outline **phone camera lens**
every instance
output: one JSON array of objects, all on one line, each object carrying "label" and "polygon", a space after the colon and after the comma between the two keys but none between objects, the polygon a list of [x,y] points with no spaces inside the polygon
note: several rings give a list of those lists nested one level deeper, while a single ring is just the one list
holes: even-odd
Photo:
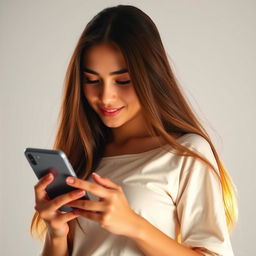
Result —
[{"label": "phone camera lens", "polygon": [[31,154],[28,154],[28,158],[29,156],[30,161],[33,165],[37,165],[37,164],[34,158]]}]

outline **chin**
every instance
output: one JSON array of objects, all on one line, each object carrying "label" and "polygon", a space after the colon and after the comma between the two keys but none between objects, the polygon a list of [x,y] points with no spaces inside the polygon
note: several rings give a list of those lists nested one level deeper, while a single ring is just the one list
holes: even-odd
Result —
[{"label": "chin", "polygon": [[109,120],[107,121],[103,119],[102,122],[105,123],[103,124],[109,128],[117,128],[122,126],[126,123],[122,121],[123,122],[117,121],[119,120],[114,121],[113,119],[113,121]]},{"label": "chin", "polygon": [[110,124],[104,123],[106,127],[107,126],[109,128],[117,128],[123,125],[121,124]]}]

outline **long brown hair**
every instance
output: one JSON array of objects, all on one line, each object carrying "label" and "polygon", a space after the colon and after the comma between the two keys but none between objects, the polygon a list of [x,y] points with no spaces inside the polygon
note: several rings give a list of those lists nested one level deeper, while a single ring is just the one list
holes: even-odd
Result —
[{"label": "long brown hair", "polygon": [[[188,103],[171,68],[157,28],[149,16],[136,7],[128,5],[120,5],[104,9],[95,16],[86,26],[79,39],[69,63],[65,78],[62,104],[58,119],[58,128],[53,148],[62,150],[66,153],[79,178],[86,179],[97,166],[103,154],[106,145],[111,139],[111,129],[105,126],[94,110],[90,107],[82,92],[81,61],[85,52],[92,46],[103,42],[110,43],[119,48],[125,58],[134,88],[141,104],[142,111],[148,124],[148,130],[152,136],[162,136],[172,147],[174,153],[183,156],[191,156],[201,160],[211,167],[218,175],[222,188],[222,192],[227,224],[230,232],[236,224],[238,215],[236,189],[231,178],[222,163],[209,136],[193,112],[191,107]],[[206,139],[210,145],[218,166],[218,170],[205,158],[183,146],[174,138],[173,133],[185,134],[190,133],[196,133]],[[45,234],[46,228],[45,223],[35,211],[30,228],[31,234],[41,238]]]}]

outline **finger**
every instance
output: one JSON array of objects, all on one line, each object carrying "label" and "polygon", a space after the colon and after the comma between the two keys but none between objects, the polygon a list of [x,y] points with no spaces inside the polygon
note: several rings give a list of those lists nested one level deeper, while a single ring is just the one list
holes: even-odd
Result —
[{"label": "finger", "polygon": [[85,191],[83,190],[76,190],[71,192],[58,196],[50,201],[48,205],[48,210],[51,211],[55,211],[61,207],[61,206],[65,205],[69,202],[80,198],[85,195]]},{"label": "finger", "polygon": [[74,212],[84,217],[97,222],[100,223],[102,218],[102,213],[94,212],[86,211],[79,209],[75,209]]},{"label": "finger", "polygon": [[77,200],[70,202],[65,205],[78,208],[84,210],[88,211],[103,212],[106,210],[106,202],[93,201],[89,200]]},{"label": "finger", "polygon": [[109,179],[105,177],[101,177],[101,176],[94,172],[92,174],[94,180],[99,184],[107,188],[110,188],[120,190],[120,186],[114,183]]},{"label": "finger", "polygon": [[40,201],[46,198],[47,192],[46,194],[45,188],[53,181],[53,177],[54,177],[52,173],[48,173],[48,174],[42,177],[34,187],[35,195],[36,199],[39,201]]},{"label": "finger", "polygon": [[81,215],[77,212],[75,212],[74,210],[60,215],[56,218],[56,222],[63,223],[65,223],[80,216]]},{"label": "finger", "polygon": [[97,184],[87,181],[77,178],[69,176],[66,180],[67,184],[71,186],[76,188],[83,189],[93,194],[98,197],[104,198],[108,198],[109,194],[110,194],[108,190],[108,189],[105,188]]}]

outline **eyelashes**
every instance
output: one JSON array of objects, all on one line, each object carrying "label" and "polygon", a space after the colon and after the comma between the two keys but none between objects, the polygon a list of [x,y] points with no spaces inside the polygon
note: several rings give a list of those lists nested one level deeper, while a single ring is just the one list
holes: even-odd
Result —
[{"label": "eyelashes", "polygon": [[92,84],[98,83],[100,81],[98,80],[91,80],[85,79],[85,81],[84,79],[85,83]]},{"label": "eyelashes", "polygon": [[129,84],[130,82],[130,80],[126,80],[128,81],[118,81],[115,83],[122,84]]},{"label": "eyelashes", "polygon": [[[100,82],[100,80],[92,80],[86,79],[85,78],[84,83],[91,84],[96,84]],[[129,84],[131,80],[127,80],[125,81],[116,81],[117,84],[126,85],[124,84]]]}]

